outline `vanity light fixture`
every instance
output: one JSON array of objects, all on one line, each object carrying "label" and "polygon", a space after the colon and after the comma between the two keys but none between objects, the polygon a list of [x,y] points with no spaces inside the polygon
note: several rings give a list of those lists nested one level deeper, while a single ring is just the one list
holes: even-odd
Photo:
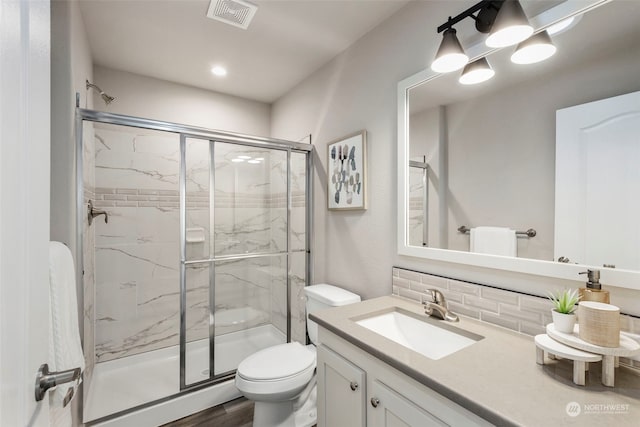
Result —
[{"label": "vanity light fixture", "polygon": [[543,31],[532,36],[519,44],[516,50],[511,57],[511,61],[517,64],[531,64],[543,61],[554,55],[557,49],[553,44],[550,36],[547,31]]},{"label": "vanity light fixture", "polygon": [[462,74],[459,79],[460,84],[469,85],[481,83],[490,79],[495,75],[495,71],[491,67],[486,58],[484,57],[472,62],[465,66]]},{"label": "vanity light fixture", "polygon": [[491,31],[485,42],[488,47],[499,48],[514,45],[527,39],[533,34],[534,29],[530,24],[518,0],[506,0],[501,6],[499,11],[492,26]]},{"label": "vanity light fixture", "polygon": [[435,58],[431,65],[432,70],[439,73],[445,73],[458,70],[463,67],[468,63],[469,59],[461,45],[456,35],[456,30],[451,27],[444,31],[443,38]]}]

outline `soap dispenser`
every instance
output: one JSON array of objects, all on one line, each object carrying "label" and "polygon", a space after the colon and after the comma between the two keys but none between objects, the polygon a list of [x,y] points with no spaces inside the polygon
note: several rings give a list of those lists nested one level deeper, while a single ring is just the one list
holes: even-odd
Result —
[{"label": "soap dispenser", "polygon": [[587,279],[586,288],[579,288],[580,301],[594,301],[609,304],[610,302],[610,296],[609,291],[601,290],[600,277],[600,271],[588,269],[587,271],[581,272],[578,274],[587,274]]}]

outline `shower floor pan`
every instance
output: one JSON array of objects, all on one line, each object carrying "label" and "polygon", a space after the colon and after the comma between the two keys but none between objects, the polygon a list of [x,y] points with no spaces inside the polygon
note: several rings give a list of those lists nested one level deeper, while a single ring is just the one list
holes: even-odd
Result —
[{"label": "shower floor pan", "polygon": [[[89,422],[106,416],[173,395],[179,392],[179,346],[174,346],[96,364],[87,398],[84,404],[84,422]],[[271,324],[253,328],[216,337],[216,372],[222,373],[234,370],[243,359],[258,350],[285,342],[287,337]],[[207,379],[209,375],[208,340],[200,340],[187,344],[186,379],[187,385]],[[176,415],[175,420],[190,414]]]}]

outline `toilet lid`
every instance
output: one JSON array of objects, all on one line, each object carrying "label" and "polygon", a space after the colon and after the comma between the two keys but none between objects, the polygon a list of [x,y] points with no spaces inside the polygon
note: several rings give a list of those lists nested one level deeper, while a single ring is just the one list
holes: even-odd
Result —
[{"label": "toilet lid", "polygon": [[262,381],[279,379],[296,375],[315,365],[315,354],[304,346],[297,342],[293,342],[270,347],[253,354],[242,361],[238,367],[237,372],[244,378],[248,380]]}]

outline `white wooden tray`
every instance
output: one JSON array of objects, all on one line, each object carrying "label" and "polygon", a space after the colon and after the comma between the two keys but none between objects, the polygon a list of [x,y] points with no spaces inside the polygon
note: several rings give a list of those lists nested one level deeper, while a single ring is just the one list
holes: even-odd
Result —
[{"label": "white wooden tray", "polygon": [[568,346],[596,354],[602,355],[602,383],[606,386],[613,387],[615,379],[615,369],[618,357],[628,357],[640,354],[640,343],[630,338],[623,334],[620,335],[620,346],[613,348],[600,346],[588,343],[579,337],[579,326],[575,324],[573,333],[570,334],[557,331],[552,323],[546,326],[547,335],[553,339]]},{"label": "white wooden tray", "polygon": [[575,325],[573,333],[570,334],[557,331],[552,322],[546,326],[546,331],[549,336],[557,341],[574,348],[601,355],[623,357],[628,357],[640,354],[640,343],[630,338],[623,334],[620,335],[620,346],[614,348],[595,345],[582,340],[579,336],[579,325]]}]

